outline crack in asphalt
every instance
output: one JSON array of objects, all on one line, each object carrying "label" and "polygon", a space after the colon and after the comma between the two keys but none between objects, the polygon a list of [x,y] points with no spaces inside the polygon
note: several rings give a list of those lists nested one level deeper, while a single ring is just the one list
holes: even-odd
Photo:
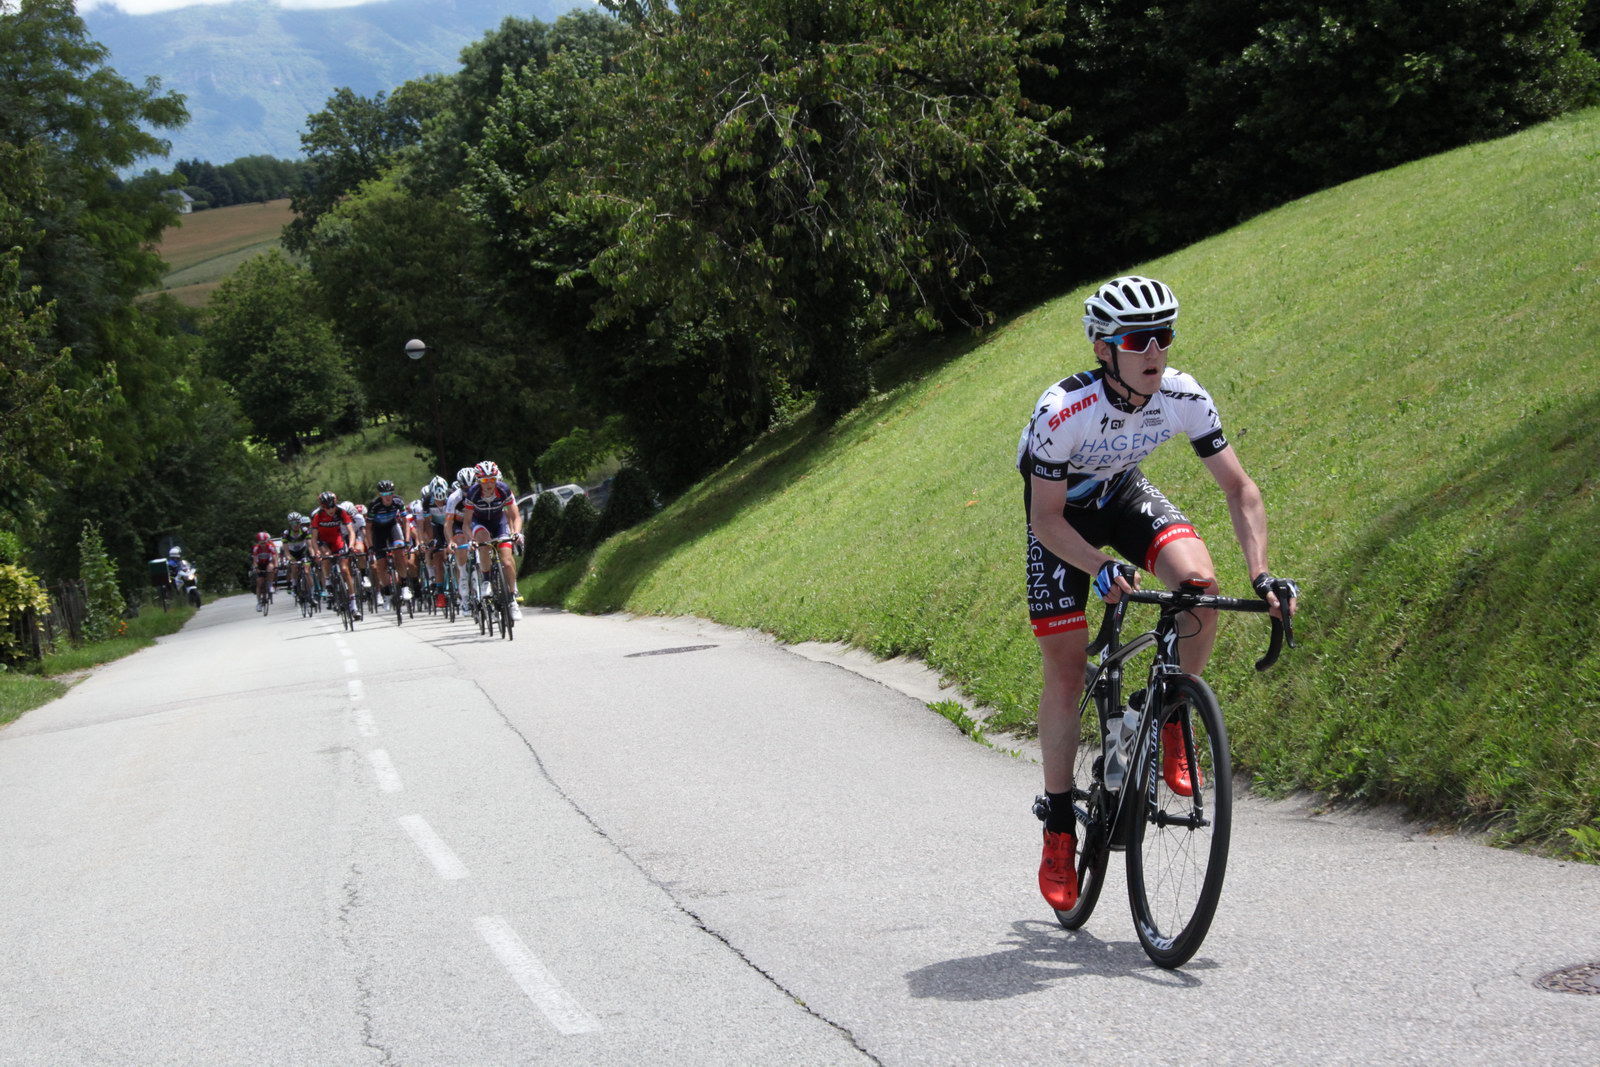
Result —
[{"label": "crack in asphalt", "polygon": [[871,1063],[881,1067],[882,1062],[868,1050],[848,1027],[830,1018],[813,1008],[771,972],[761,966],[730,940],[728,936],[710,926],[701,916],[674,894],[669,886],[654,875],[623,847],[555,780],[535,746],[476,679],[471,679],[472,683],[508,728],[522,743],[531,755],[540,775],[565,803],[586,822],[603,841],[632,866],[699,930],[717,941],[749,968],[801,1009],[837,1032]]},{"label": "crack in asphalt", "polygon": [[355,1013],[361,1024],[362,1044],[379,1054],[381,1064],[388,1065],[398,1064],[390,1049],[377,1040],[372,1007],[373,993],[371,983],[372,967],[370,959],[365,959],[357,952],[351,927],[351,916],[362,904],[359,885],[362,875],[360,868],[353,860],[343,886],[344,895],[339,909],[338,920],[340,928],[339,940],[348,954],[359,963],[355,976],[356,998]]}]

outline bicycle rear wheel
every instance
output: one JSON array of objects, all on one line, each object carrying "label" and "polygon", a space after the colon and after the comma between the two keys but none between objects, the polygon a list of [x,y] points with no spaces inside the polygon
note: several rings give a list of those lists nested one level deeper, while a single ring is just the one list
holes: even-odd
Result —
[{"label": "bicycle rear wheel", "polygon": [[[1077,854],[1076,858],[1079,892],[1077,903],[1069,910],[1054,910],[1061,927],[1071,930],[1078,929],[1090,918],[1096,906],[1104,884],[1109,863],[1109,838],[1115,798],[1106,792],[1103,783],[1100,749],[1094,746],[1100,732],[1097,725],[1088,730],[1089,737],[1081,737],[1074,768],[1073,804],[1076,823]],[[1092,709],[1084,709],[1084,719],[1098,721],[1098,713]]]},{"label": "bicycle rear wheel", "polygon": [[1191,959],[1209,931],[1224,880],[1231,833],[1231,759],[1226,731],[1216,697],[1204,680],[1185,675],[1166,682],[1161,724],[1179,723],[1192,770],[1198,762],[1198,781],[1191,772],[1193,796],[1182,796],[1170,789],[1161,772],[1161,755],[1148,747],[1160,738],[1143,738],[1141,767],[1129,769],[1152,779],[1139,782],[1138,808],[1129,813],[1127,856],[1129,898],[1136,930],[1147,955],[1160,966],[1174,969]]}]

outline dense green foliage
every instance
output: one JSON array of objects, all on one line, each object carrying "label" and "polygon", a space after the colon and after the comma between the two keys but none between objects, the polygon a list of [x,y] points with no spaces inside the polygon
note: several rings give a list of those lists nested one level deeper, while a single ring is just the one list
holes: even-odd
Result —
[{"label": "dense green foliage", "polygon": [[[618,452],[670,496],[812,401],[832,420],[869,394],[874,360],[906,350],[922,328],[984,327],[994,313],[1190,241],[1316,188],[1526,125],[1596,99],[1593,13],[1583,0],[1519,0],[1503,5],[1365,0],[1338,10],[1282,0],[1078,4],[944,0],[861,5],[805,0],[609,0],[604,12],[575,12],[551,24],[512,18],[462,53],[460,69],[368,97],[343,89],[306,123],[311,186],[298,200],[289,244],[305,252],[374,410],[393,414],[441,468],[493,454],[526,485],[549,445],[559,460],[604,428],[622,439]],[[430,356],[410,367],[393,358],[409,335],[428,342]]]},{"label": "dense green foliage", "polygon": [[[1314,195],[1140,269],[1172,283],[1183,301],[1182,334],[1172,359],[1214,394],[1231,441],[1268,501],[1274,570],[1302,581],[1301,646],[1265,675],[1250,669],[1267,636],[1258,618],[1226,619],[1208,678],[1223,697],[1237,755],[1263,788],[1317,787],[1339,796],[1402,801],[1427,814],[1490,818],[1510,835],[1560,843],[1559,829],[1593,826],[1600,817],[1600,620],[1586,605],[1600,581],[1589,532],[1600,517],[1600,399],[1593,386],[1600,363],[1599,169],[1600,111],[1588,111],[1500,141],[1473,146]],[[1038,695],[1039,656],[1025,619],[1022,498],[1014,461],[1016,437],[1041,389],[1089,364],[1078,293],[1042,304],[884,392],[827,433],[807,419],[773,434],[639,528],[609,540],[583,565],[537,575],[523,584],[532,597],[582,610],[693,614],[770,630],[789,640],[846,640],[884,655],[906,653],[929,661],[994,710],[988,729],[1031,729]],[[1225,591],[1248,591],[1223,500],[1204,468],[1180,442],[1159,451],[1145,468],[1208,538]]]},{"label": "dense green foliage", "polygon": [[1585,0],[1511,0],[1505,3],[1463,3],[1452,0],[1363,0],[1334,6],[1266,0],[1104,0],[1068,6],[1062,43],[1046,56],[1060,74],[1032,85],[1044,100],[1073,108],[1073,128],[1103,150],[1103,169],[1056,186],[1058,251],[1074,253],[1073,227],[1090,218],[1100,256],[1117,263],[1173,248],[1305,193],[1479,139],[1500,135],[1596,100],[1596,59],[1579,38]]},{"label": "dense green foliage", "polygon": [[98,523],[85,519],[78,544],[79,556],[79,576],[85,592],[86,612],[84,632],[89,641],[99,641],[114,636],[127,606],[119,590],[115,568],[107,556]]},{"label": "dense green foliage", "polygon": [[262,155],[244,157],[219,165],[197,159],[173,161],[172,168],[185,182],[184,188],[195,200],[195,209],[231,206],[254,202],[258,203],[303,195],[306,187],[308,164],[302,160],[284,160]]},{"label": "dense green foliage", "polygon": [[359,426],[362,401],[331,323],[320,315],[320,299],[309,272],[272,251],[246,262],[219,286],[211,299],[202,356],[205,371],[231,386],[240,406],[259,436],[290,454],[300,451],[303,437],[311,432],[347,432]]},{"label": "dense green foliage", "polygon": [[77,543],[85,516],[101,520],[105,547],[127,590],[144,584],[144,563],[171,535],[200,548],[256,527],[252,513],[281,480],[269,455],[255,455],[242,443],[246,427],[224,389],[197,366],[192,324],[166,301],[135,302],[135,296],[159,283],[164,266],[151,249],[176,212],[164,193],[174,178],[154,172],[126,182],[117,175],[165,149],[153,131],[172,128],[186,119],[182,101],[153,83],[135,87],[105,65],[105,49],[89,39],[69,0],[0,1],[0,269],[0,338],[7,343],[0,374],[0,474],[5,474],[0,526],[23,536],[34,568],[52,580],[77,574]]}]

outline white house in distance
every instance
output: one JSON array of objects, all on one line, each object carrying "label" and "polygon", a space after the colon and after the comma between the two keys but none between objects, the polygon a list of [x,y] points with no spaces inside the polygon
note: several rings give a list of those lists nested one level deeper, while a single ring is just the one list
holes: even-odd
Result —
[{"label": "white house in distance", "polygon": [[168,189],[163,192],[163,196],[176,200],[177,209],[180,214],[192,214],[194,199],[182,189]]}]

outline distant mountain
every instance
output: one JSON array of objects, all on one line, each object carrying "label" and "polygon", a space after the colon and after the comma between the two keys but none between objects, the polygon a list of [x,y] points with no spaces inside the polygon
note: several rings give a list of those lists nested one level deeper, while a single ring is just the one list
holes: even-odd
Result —
[{"label": "distant mountain", "polygon": [[109,6],[81,12],[91,36],[112,50],[108,64],[137,85],[150,75],[160,76],[163,88],[184,93],[192,119],[183,129],[163,133],[172,141],[172,158],[198,158],[221,164],[254,153],[296,159],[306,116],[320,110],[337,87],[348,87],[363,95],[390,90],[408,80],[432,73],[450,73],[459,69],[459,52],[511,15],[549,23],[573,8],[593,9],[588,0],[394,0],[333,9],[284,9],[267,0],[243,0],[235,3],[199,5],[155,14],[133,15]]}]

